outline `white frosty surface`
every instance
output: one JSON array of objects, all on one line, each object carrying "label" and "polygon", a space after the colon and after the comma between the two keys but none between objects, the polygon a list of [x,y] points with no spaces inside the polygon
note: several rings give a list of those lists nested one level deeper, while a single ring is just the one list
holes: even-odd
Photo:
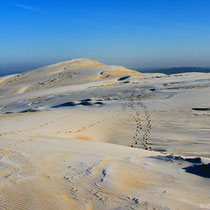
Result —
[{"label": "white frosty surface", "polygon": [[[202,163],[208,164],[210,160],[210,99],[210,73],[190,73],[169,75],[161,74],[144,74],[118,66],[105,65],[91,59],[76,59],[41,68],[27,73],[0,77],[0,209],[199,209],[201,204],[210,204],[210,186],[209,178],[186,172],[183,168],[196,165],[185,159],[200,157]],[[204,110],[193,110],[193,108],[207,108]],[[66,106],[58,106],[67,103]]]}]

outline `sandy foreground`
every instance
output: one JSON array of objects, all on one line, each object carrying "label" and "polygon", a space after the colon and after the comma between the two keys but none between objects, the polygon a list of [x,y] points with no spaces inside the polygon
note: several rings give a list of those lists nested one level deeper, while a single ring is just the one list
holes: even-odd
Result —
[{"label": "sandy foreground", "polygon": [[0,77],[0,209],[167,209],[210,209],[210,73],[189,73],[169,75],[161,74],[144,74],[119,66],[105,65],[91,59],[76,59],[44,67],[30,72]]}]

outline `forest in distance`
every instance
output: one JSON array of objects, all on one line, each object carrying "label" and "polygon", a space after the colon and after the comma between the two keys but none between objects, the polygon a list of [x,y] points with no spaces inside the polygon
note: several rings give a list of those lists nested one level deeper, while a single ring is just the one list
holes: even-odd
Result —
[{"label": "forest in distance", "polygon": [[156,73],[173,74],[183,73],[192,72],[198,72],[209,73],[210,71],[210,67],[172,67],[168,68],[146,68],[148,69],[141,68],[137,68],[136,70],[141,72],[144,73]]}]

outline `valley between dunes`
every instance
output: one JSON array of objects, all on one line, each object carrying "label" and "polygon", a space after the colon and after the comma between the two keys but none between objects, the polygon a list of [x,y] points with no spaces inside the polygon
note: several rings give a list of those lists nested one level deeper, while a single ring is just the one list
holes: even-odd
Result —
[{"label": "valley between dunes", "polygon": [[200,209],[203,204],[207,206],[210,202],[210,73],[186,73],[169,75],[163,74],[145,74],[119,66],[101,64],[94,60],[82,58],[67,61],[47,66],[36,70],[23,73],[0,77],[0,209],[137,209]]}]

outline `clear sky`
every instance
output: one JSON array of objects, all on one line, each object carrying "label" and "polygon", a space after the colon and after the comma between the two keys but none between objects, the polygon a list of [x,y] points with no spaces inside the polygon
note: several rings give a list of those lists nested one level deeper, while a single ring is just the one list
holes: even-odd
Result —
[{"label": "clear sky", "polygon": [[31,68],[72,58],[85,57],[95,59],[108,64],[115,64],[124,65],[130,67],[155,67],[178,66],[210,66],[210,0],[1,0],[0,5],[0,67],[23,68]]}]

